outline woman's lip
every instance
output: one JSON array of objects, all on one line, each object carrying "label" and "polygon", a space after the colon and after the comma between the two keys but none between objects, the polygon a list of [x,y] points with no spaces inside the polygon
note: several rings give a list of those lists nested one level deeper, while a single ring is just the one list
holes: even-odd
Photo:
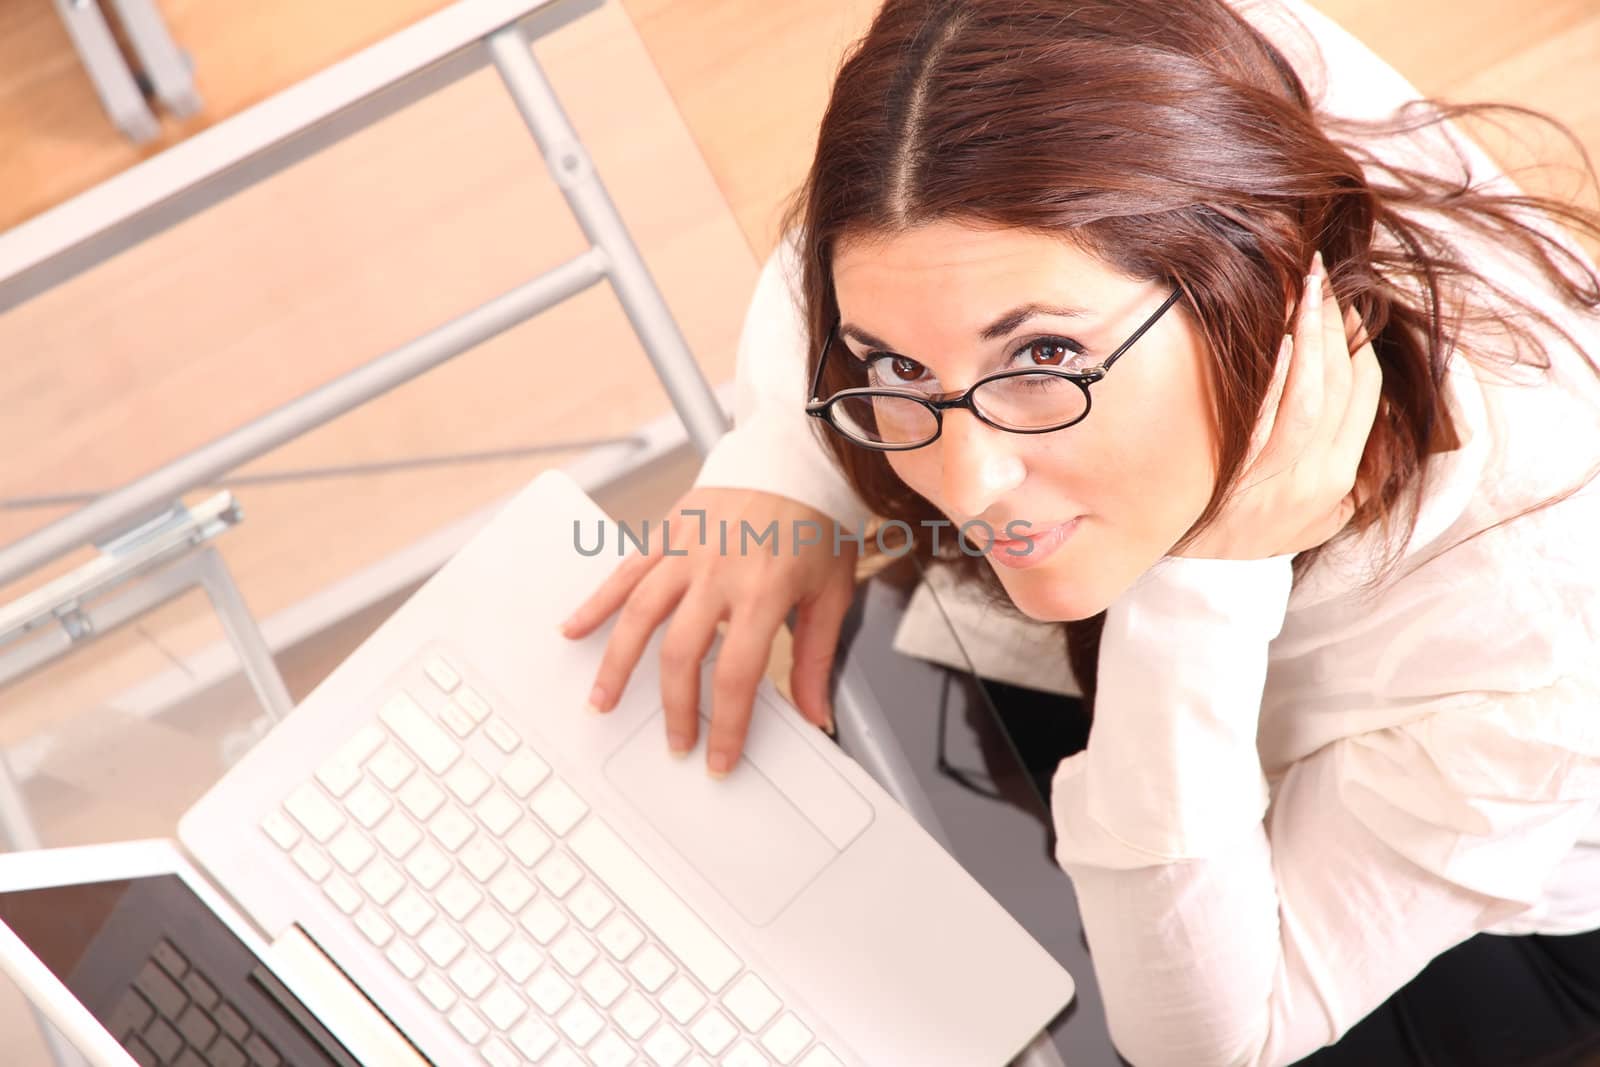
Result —
[{"label": "woman's lip", "polygon": [[[997,533],[992,542],[992,546],[997,548],[1010,544],[1020,545],[1029,542],[1035,542],[1040,538],[1063,526],[1077,521],[1083,516],[1075,516],[1067,519],[1058,521],[1042,527],[1035,527],[1029,523],[1028,528],[1033,531],[1016,538],[999,537]],[[1006,530],[1012,525],[1022,522],[1022,520],[1013,520],[997,529]]]},{"label": "woman's lip", "polygon": [[994,540],[988,554],[990,558],[1000,565],[1010,568],[1021,569],[1040,564],[1072,536],[1083,516],[1078,517],[1047,527],[1020,539]]}]

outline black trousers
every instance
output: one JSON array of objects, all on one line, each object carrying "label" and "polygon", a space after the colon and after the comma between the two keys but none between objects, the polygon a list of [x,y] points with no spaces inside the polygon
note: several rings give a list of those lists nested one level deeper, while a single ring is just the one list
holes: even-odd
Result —
[{"label": "black trousers", "polygon": [[[1445,952],[1335,1043],[1298,1062],[1301,1067],[1600,1067],[1600,934],[1600,930],[1574,935],[1479,935]],[[1087,744],[1088,722],[1077,702],[1009,686],[985,683],[1000,715],[1048,804],[1049,783],[1058,762]]]}]

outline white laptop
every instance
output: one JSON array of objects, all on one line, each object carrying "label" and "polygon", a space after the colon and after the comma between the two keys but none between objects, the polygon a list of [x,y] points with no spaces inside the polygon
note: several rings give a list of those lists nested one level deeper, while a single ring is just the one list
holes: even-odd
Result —
[{"label": "white laptop", "polygon": [[0,963],[95,1065],[513,1067],[517,1064],[682,1067],[998,1067],[1014,1059],[1074,995],[1070,976],[854,762],[764,682],[740,763],[721,781],[704,772],[710,684],[703,684],[700,744],[687,760],[669,754],[659,699],[656,635],[615,712],[601,716],[583,709],[610,627],[574,643],[556,627],[619,562],[617,529],[565,474],[548,472],[534,481],[181,819],[178,843],[141,842],[0,856]]}]

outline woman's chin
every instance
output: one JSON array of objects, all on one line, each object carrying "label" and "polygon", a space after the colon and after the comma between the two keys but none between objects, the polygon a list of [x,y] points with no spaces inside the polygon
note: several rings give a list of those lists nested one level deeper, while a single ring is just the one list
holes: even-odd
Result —
[{"label": "woman's chin", "polygon": [[1115,595],[1103,595],[1095,582],[1086,582],[1079,576],[1052,574],[1047,567],[1029,571],[1017,571],[996,565],[1001,583],[1014,605],[1029,618],[1042,622],[1070,622],[1089,618],[1105,610]]}]

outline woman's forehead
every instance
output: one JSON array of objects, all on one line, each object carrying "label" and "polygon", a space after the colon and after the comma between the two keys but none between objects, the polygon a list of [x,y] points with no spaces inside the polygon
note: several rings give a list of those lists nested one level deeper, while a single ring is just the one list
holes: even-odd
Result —
[{"label": "woman's forehead", "polygon": [[939,221],[892,234],[877,234],[840,243],[833,260],[833,281],[842,324],[873,333],[908,330],[980,335],[1009,311],[1025,304],[1038,304],[1090,318],[1114,311],[1140,295],[1144,285],[1119,273],[1068,240],[1018,229],[985,228]]}]

